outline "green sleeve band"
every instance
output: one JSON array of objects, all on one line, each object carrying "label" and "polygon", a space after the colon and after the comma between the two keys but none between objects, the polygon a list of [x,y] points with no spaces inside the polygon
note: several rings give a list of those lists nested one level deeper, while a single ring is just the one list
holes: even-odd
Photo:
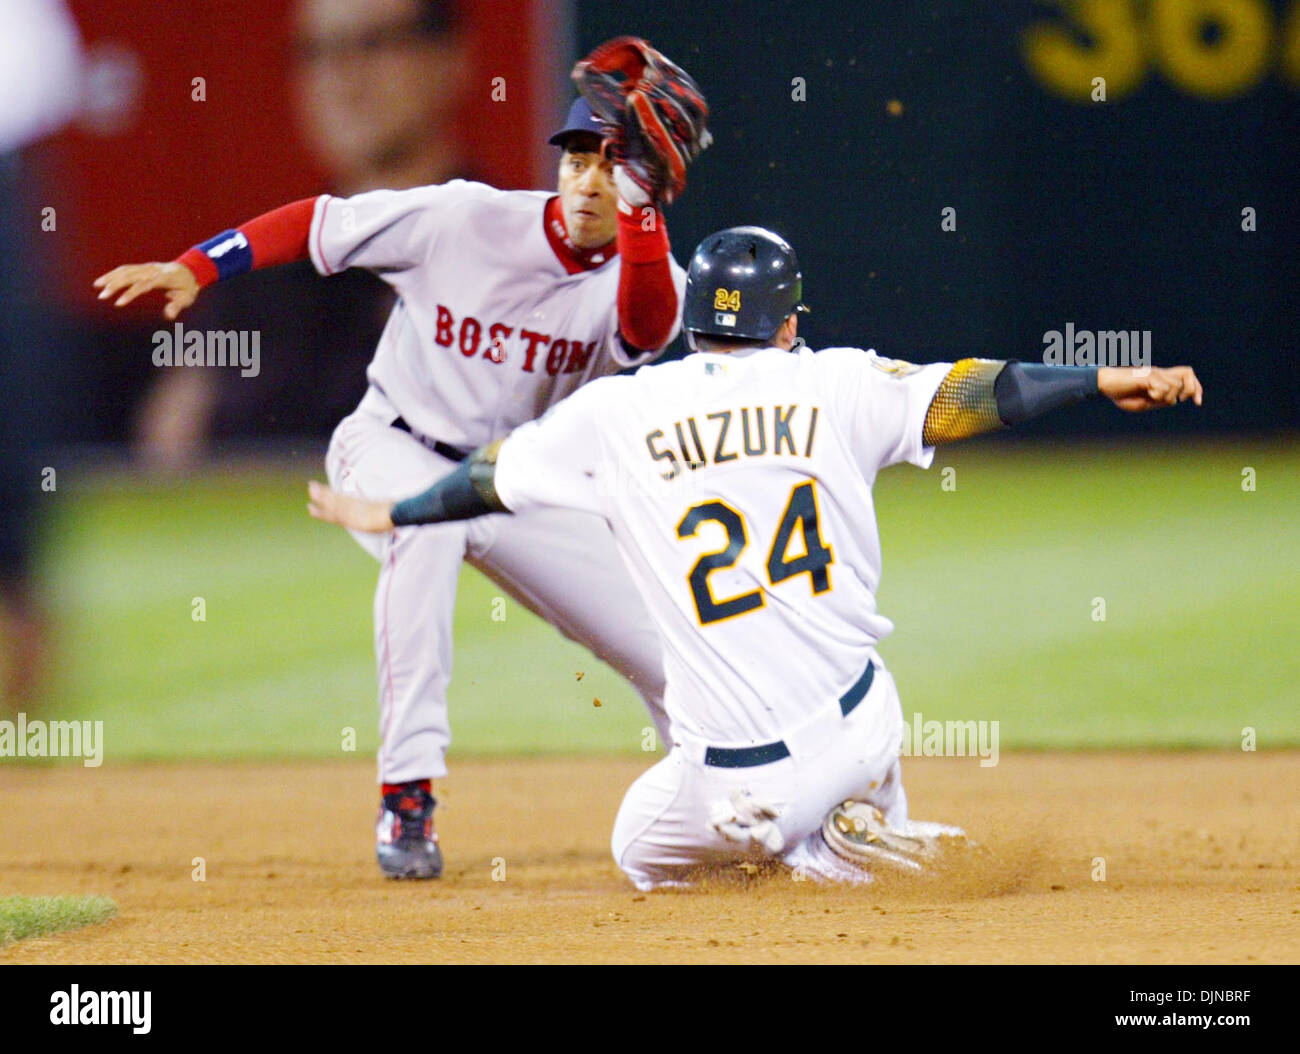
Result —
[{"label": "green sleeve band", "polygon": [[396,503],[391,511],[391,520],[395,526],[417,525],[469,519],[495,512],[507,511],[496,493],[494,483],[496,454],[501,441],[497,441],[476,451],[447,476],[423,493]]}]

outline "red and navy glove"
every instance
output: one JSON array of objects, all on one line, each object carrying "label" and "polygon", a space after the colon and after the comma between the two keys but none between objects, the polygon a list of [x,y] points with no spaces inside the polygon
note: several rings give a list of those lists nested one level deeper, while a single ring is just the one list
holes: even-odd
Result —
[{"label": "red and navy glove", "polygon": [[571,74],[580,92],[608,127],[608,152],[650,202],[669,204],[685,189],[687,167],[713,140],[706,128],[709,106],[691,76],[640,38],[620,37],[604,43],[576,64]]}]

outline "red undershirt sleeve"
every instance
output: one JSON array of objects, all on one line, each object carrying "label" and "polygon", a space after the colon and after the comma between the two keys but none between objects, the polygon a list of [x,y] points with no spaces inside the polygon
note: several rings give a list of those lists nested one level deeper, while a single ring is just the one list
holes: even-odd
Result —
[{"label": "red undershirt sleeve", "polygon": [[678,313],[677,295],[669,262],[670,245],[662,212],[655,210],[652,223],[643,225],[643,209],[634,209],[629,215],[620,209],[618,215],[617,242],[621,262],[617,302],[619,330],[626,344],[643,351],[658,350],[668,342]]},{"label": "red undershirt sleeve", "polygon": [[256,217],[235,229],[226,231],[188,250],[175,260],[192,270],[201,287],[246,271],[307,259],[310,230],[316,198],[312,197],[299,200]]}]

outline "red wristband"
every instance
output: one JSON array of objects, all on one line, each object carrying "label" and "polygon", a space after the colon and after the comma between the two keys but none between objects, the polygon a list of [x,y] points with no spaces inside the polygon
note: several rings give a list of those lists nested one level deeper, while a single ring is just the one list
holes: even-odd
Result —
[{"label": "red wristband", "polygon": [[[316,198],[312,197],[299,200],[254,218],[237,228],[238,233],[243,234],[252,257],[252,268],[261,268],[307,259],[309,236]],[[220,280],[220,268],[201,246],[194,246],[173,261],[186,265],[193,272],[200,288]],[[239,271],[248,270],[246,261]]]},{"label": "red wristband", "polygon": [[192,247],[176,258],[174,262],[185,265],[193,273],[198,284],[201,288],[212,284],[218,280],[218,270],[216,265],[203,251],[196,247]]}]

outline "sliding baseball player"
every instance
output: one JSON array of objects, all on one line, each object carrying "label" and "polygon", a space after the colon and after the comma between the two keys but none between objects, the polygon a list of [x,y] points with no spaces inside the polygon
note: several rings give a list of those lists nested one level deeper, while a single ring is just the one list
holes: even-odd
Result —
[{"label": "sliding baseball player", "polygon": [[310,512],[317,518],[368,531],[556,506],[603,515],[665,642],[666,692],[674,749],[629,788],[614,825],[613,855],[640,890],[687,883],[698,867],[774,856],[814,877],[861,881],[878,862],[916,868],[954,828],[910,821],[900,773],[901,709],[895,684],[877,648],[894,627],[874,603],[882,563],[871,488],[879,470],[903,462],[928,468],[937,444],[991,431],[1098,393],[1135,412],[1203,397],[1192,369],[1069,368],[977,359],[917,366],[852,348],[795,349],[803,278],[791,246],[767,230],[744,226],[711,235],[696,250],[687,275],[684,322],[694,354],[681,361],[594,383],[483,451],[426,492],[398,503],[358,501],[312,483]]}]

